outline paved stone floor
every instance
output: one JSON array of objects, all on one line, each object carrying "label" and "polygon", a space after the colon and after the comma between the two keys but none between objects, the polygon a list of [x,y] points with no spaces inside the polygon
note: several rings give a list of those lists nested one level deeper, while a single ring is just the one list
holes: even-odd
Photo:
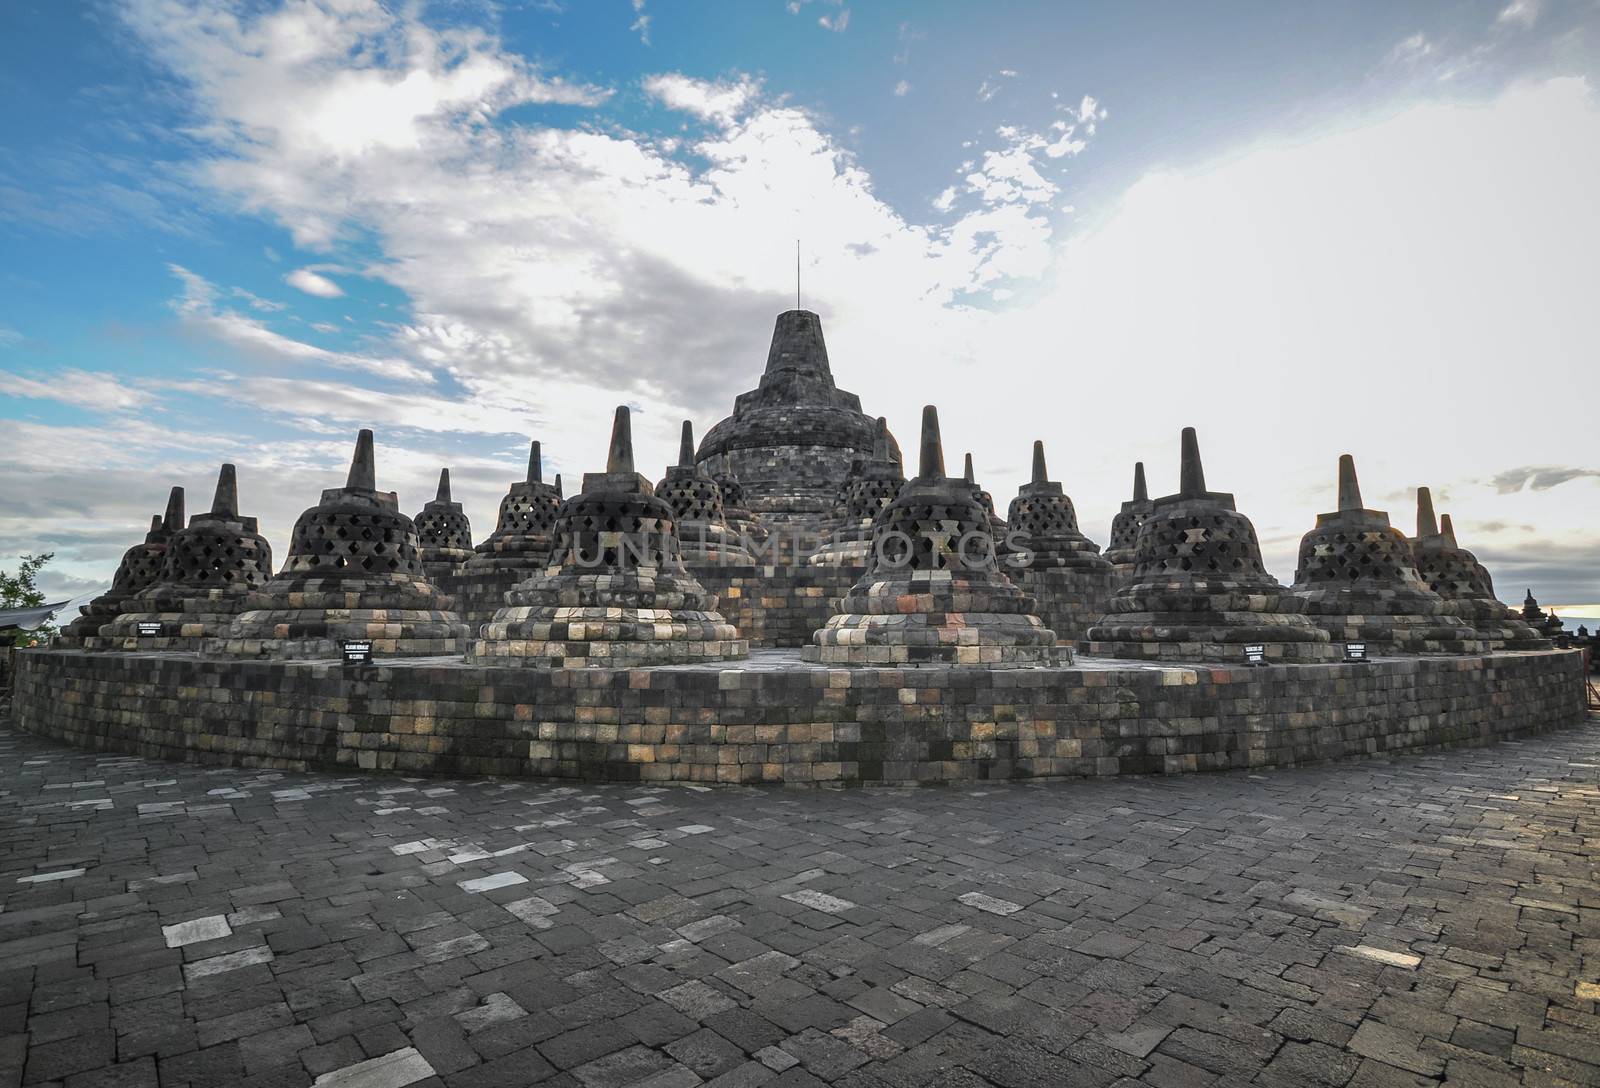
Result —
[{"label": "paved stone floor", "polygon": [[1600,1084],[1600,719],[1586,727],[1487,749],[1275,772],[929,790],[663,789],[304,775],[199,768],[87,753],[0,731],[0,1085],[559,1086],[940,1086],[1570,1084]]}]

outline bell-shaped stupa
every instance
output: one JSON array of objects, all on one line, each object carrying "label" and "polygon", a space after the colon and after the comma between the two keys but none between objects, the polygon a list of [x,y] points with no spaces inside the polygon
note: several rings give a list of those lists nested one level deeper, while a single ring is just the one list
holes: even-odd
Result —
[{"label": "bell-shaped stupa", "polygon": [[461,504],[452,500],[449,469],[442,467],[435,499],[425,504],[413,520],[417,533],[424,571],[429,580],[442,587],[451,585],[461,568],[473,555],[470,524]]},{"label": "bell-shaped stupa", "polygon": [[585,474],[582,492],[562,505],[550,564],[508,593],[506,605],[483,628],[471,655],[477,662],[555,667],[629,667],[742,658],[749,646],[716,610],[716,601],[682,564],[670,506],[657,497],[649,481],[635,471],[628,408],[617,408],[605,473]]},{"label": "bell-shaped stupa", "polygon": [[701,444],[697,458],[723,486],[731,525],[735,520],[724,474],[731,472],[744,486],[751,514],[767,523],[797,522],[812,531],[829,506],[852,461],[872,455],[876,421],[862,411],[858,396],[836,388],[818,314],[796,308],[777,317],[765,369],[757,388],[737,396],[732,415],[709,429]]},{"label": "bell-shaped stupa", "polygon": [[1548,649],[1551,644],[1495,597],[1490,575],[1472,553],[1458,546],[1448,514],[1442,528],[1436,519],[1430,491],[1427,487],[1418,487],[1417,535],[1411,541],[1412,552],[1421,578],[1431,590],[1450,603],[1450,612],[1459,617],[1474,629],[1476,637],[1489,649],[1516,650]]},{"label": "bell-shaped stupa", "polygon": [[817,551],[837,539],[841,531],[846,531],[850,522],[848,515],[848,498],[851,487],[860,476],[863,469],[864,459],[858,458],[852,461],[849,471],[841,482],[828,509],[815,523],[814,530]]},{"label": "bell-shaped stupa", "polygon": [[172,534],[167,543],[160,576],[146,589],[124,601],[121,613],[95,636],[85,638],[84,647],[126,650],[197,650],[226,631],[236,616],[245,609],[248,595],[272,577],[271,547],[259,532],[256,518],[239,515],[236,466],[224,463],[220,471],[210,512],[191,516],[188,526]]},{"label": "bell-shaped stupa", "polygon": [[1103,614],[1115,581],[1111,564],[1099,554],[1099,548],[1080,531],[1073,502],[1058,482],[1049,480],[1042,441],[1033,442],[1031,482],[1022,486],[1009,506],[1002,546],[1002,567],[1036,601],[1041,619],[1064,641],[1078,641]]},{"label": "bell-shaped stupa", "polygon": [[556,517],[562,501],[559,488],[543,482],[541,442],[531,442],[526,479],[512,483],[500,504],[495,530],[476,547],[475,554],[466,561],[452,587],[470,629],[475,632],[503,606],[508,591],[548,564],[553,546]]},{"label": "bell-shaped stupa", "polygon": [[1566,635],[1563,623],[1553,610],[1547,611],[1541,608],[1530,587],[1526,591],[1519,618],[1526,624],[1544,637],[1555,639]]},{"label": "bell-shaped stupa", "polygon": [[1290,592],[1304,600],[1306,615],[1336,643],[1365,642],[1369,656],[1392,654],[1462,654],[1482,652],[1473,628],[1452,614],[1449,603],[1428,588],[1416,568],[1409,540],[1390,524],[1388,513],[1364,508],[1352,456],[1341,455],[1338,470],[1338,510],[1318,515],[1316,526],[1302,538],[1295,581]]},{"label": "bell-shaped stupa", "polygon": [[414,522],[400,511],[396,493],[377,491],[372,431],[360,431],[345,487],[325,489],[318,503],[301,514],[293,528],[288,555],[279,574],[248,596],[245,609],[209,650],[218,655],[305,659],[339,657],[345,640],[370,640],[373,655],[377,658],[456,655],[468,649],[467,633],[450,597],[426,578]]},{"label": "bell-shaped stupa", "polygon": [[166,550],[171,536],[184,527],[184,488],[175,485],[170,491],[165,513],[153,515],[150,527],[143,541],[123,553],[108,590],[80,608],[80,615],[62,629],[55,644],[63,648],[80,645],[83,639],[98,634],[100,628],[119,615],[128,600],[155,583],[162,572]]},{"label": "bell-shaped stupa", "polygon": [[755,558],[741,537],[731,529],[724,515],[722,490],[703,468],[696,465],[692,423],[686,419],[682,424],[678,464],[668,468],[665,477],[656,487],[654,494],[672,510],[675,530],[678,536],[681,556],[686,563],[744,567],[754,566]]},{"label": "bell-shaped stupa", "polygon": [[745,490],[737,475],[729,470],[711,472],[712,479],[717,485],[722,498],[724,519],[731,533],[749,545],[759,546],[767,540],[770,534],[770,528],[752,513],[747,503]]},{"label": "bell-shaped stupa", "polygon": [[923,664],[1021,665],[1054,663],[1069,656],[1034,612],[1034,605],[998,567],[988,515],[964,480],[946,478],[936,409],[924,408],[918,476],[905,484],[876,520],[868,568],[804,652],[807,659],[824,663],[893,667]]},{"label": "bell-shaped stupa", "polygon": [[871,554],[874,524],[878,516],[896,497],[905,481],[902,467],[892,445],[885,420],[880,419],[878,434],[871,457],[863,460],[845,488],[844,515],[809,559],[810,565],[834,565],[864,569]]},{"label": "bell-shaped stupa", "polygon": [[964,456],[963,482],[972,491],[974,496],[984,509],[988,518],[991,533],[999,547],[1003,542],[1008,528],[1007,523],[998,516],[992,495],[976,482],[972,453],[968,452]]},{"label": "bell-shaped stupa", "polygon": [[1060,482],[1049,480],[1042,440],[1033,443],[1031,481],[1021,487],[1009,506],[1005,524],[1016,543],[1016,550],[1007,549],[1011,570],[1063,568],[1087,571],[1110,576],[1111,564],[1100,555],[1100,549],[1080,531],[1073,502],[1065,493]]},{"label": "bell-shaped stupa", "polygon": [[1104,555],[1113,566],[1117,584],[1124,584],[1134,573],[1136,558],[1136,544],[1139,531],[1153,507],[1148,495],[1143,462],[1136,462],[1134,469],[1133,498],[1123,502],[1112,523],[1108,545]]},{"label": "bell-shaped stupa", "polygon": [[1335,661],[1342,652],[1331,644],[1327,633],[1303,616],[1305,601],[1287,592],[1265,569],[1254,527],[1248,518],[1237,512],[1232,494],[1207,491],[1194,428],[1183,429],[1179,493],[1157,499],[1137,537],[1135,572],[1111,597],[1107,615],[1088,632],[1091,653],[1116,657],[1171,661],[1246,663],[1245,646],[1260,646],[1263,660],[1273,663]]}]

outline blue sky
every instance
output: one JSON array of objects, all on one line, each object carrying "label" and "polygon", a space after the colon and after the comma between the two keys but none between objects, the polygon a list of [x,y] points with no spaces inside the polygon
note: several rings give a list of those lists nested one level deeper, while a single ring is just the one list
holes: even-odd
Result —
[{"label": "blue sky", "polygon": [[1355,453],[1369,499],[1409,525],[1408,488],[1430,483],[1511,599],[1529,582],[1550,603],[1600,602],[1592,512],[1600,493],[1592,420],[1600,118],[1595,97],[1600,11],[1595,3],[1113,4],[503,2],[12,0],[0,21],[0,566],[24,551],[56,550],[53,590],[95,590],[174,482],[203,504],[218,461],[237,460],[244,504],[281,549],[294,516],[338,475],[357,427],[378,430],[381,481],[416,509],[446,463],[481,537],[532,436],[544,439],[550,470],[577,475],[600,458],[611,404],[635,404],[643,463],[667,463],[680,418],[708,429],[758,375],[774,313],[792,304],[793,239],[804,238],[806,304],[823,314],[838,378],[905,437],[928,401],[1003,504],[1024,476],[1030,439],[1041,436],[1091,535],[1100,541],[1139,457],[1159,492],[1172,484],[1179,426],[1198,425],[1212,476],[1255,518],[1272,568],[1289,581],[1297,538],[1331,502],[1336,455]]}]

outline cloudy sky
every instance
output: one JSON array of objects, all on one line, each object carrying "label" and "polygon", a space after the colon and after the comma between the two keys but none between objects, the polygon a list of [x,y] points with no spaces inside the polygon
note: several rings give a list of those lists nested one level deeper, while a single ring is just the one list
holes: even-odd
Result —
[{"label": "cloudy sky", "polygon": [[573,478],[602,459],[611,406],[633,404],[641,465],[657,476],[686,417],[703,433],[759,375],[774,314],[794,304],[794,239],[802,239],[804,304],[822,314],[837,378],[907,441],[923,403],[938,403],[950,454],[973,451],[981,479],[1003,505],[1023,479],[1036,436],[1100,542],[1141,458],[1157,494],[1175,489],[1179,428],[1198,426],[1212,488],[1236,492],[1280,578],[1292,579],[1297,538],[1332,504],[1337,455],[1355,454],[1368,501],[1411,526],[1410,487],[1427,482],[1510,600],[1529,584],[1546,603],[1600,603],[1600,455],[1593,394],[1600,375],[1600,7],[1593,0],[1287,5],[924,3],[862,0],[10,0],[0,11],[0,566],[26,551],[57,551],[49,588],[64,595],[98,590],[175,482],[203,507],[220,461],[237,462],[243,503],[281,552],[295,515],[341,478],[357,428],[377,430],[380,482],[414,512],[446,464],[481,538],[532,437],[543,438],[548,470]]}]

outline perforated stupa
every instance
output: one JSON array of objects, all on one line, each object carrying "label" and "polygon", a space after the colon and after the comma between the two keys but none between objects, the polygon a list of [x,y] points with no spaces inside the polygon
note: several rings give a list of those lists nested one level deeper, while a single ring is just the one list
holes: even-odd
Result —
[{"label": "perforated stupa", "polygon": [[1245,647],[1258,647],[1267,662],[1310,662],[1336,660],[1342,652],[1331,645],[1328,634],[1303,616],[1305,601],[1287,592],[1265,569],[1254,527],[1248,518],[1237,512],[1232,494],[1207,491],[1195,429],[1183,429],[1179,493],[1157,499],[1137,537],[1134,575],[1111,596],[1107,615],[1088,632],[1090,652],[1115,657],[1245,664]]},{"label": "perforated stupa", "polygon": [[692,422],[685,419],[682,424],[678,464],[668,467],[664,478],[655,489],[656,496],[672,510],[682,558],[688,563],[703,563],[721,566],[754,566],[755,558],[740,536],[730,528],[724,513],[721,488],[704,469],[696,464]]},{"label": "perforated stupa", "polygon": [[1031,479],[1010,503],[1004,529],[1002,566],[1038,603],[1042,620],[1063,640],[1076,641],[1084,637],[1089,627],[1104,614],[1114,580],[1112,565],[1099,554],[1099,548],[1080,531],[1074,504],[1059,482],[1049,480],[1042,440],[1033,443]]},{"label": "perforated stupa", "polygon": [[1148,496],[1144,462],[1136,462],[1134,469],[1133,499],[1124,502],[1112,522],[1109,541],[1104,557],[1112,564],[1117,584],[1123,584],[1134,574],[1137,556],[1136,544],[1139,531],[1154,506]]},{"label": "perforated stupa", "polygon": [[918,476],[906,483],[875,521],[872,553],[867,569],[805,651],[807,659],[830,664],[894,666],[930,664],[1028,665],[1070,660],[1070,651],[1057,649],[1055,635],[1035,615],[1035,604],[998,567],[988,515],[964,480],[946,478],[937,414],[933,405],[924,408]]},{"label": "perforated stupa", "polygon": [[533,440],[530,445],[526,478],[511,484],[499,507],[495,530],[475,548],[475,554],[466,561],[451,588],[457,597],[464,617],[474,632],[505,603],[505,593],[548,564],[553,546],[557,513],[562,501],[558,488],[543,481],[541,443]]},{"label": "perforated stupa", "polygon": [[473,661],[553,667],[625,667],[734,659],[746,656],[749,643],[716,611],[716,601],[682,564],[671,508],[656,495],[649,481],[635,471],[628,408],[616,409],[606,471],[584,475],[582,492],[562,505],[550,565],[509,592],[506,605],[483,628],[471,654]]},{"label": "perforated stupa", "polygon": [[164,514],[153,515],[150,527],[143,541],[130,548],[122,555],[108,590],[80,608],[80,615],[62,629],[57,641],[60,646],[79,645],[84,638],[96,635],[101,627],[116,617],[130,598],[154,584],[162,572],[166,550],[171,536],[184,527],[184,488],[176,486],[171,489]]},{"label": "perforated stupa", "polygon": [[373,435],[369,429],[360,431],[345,486],[323,490],[320,502],[303,512],[294,524],[287,559],[278,575],[248,596],[245,609],[209,651],[219,655],[282,658],[339,658],[345,640],[370,641],[373,655],[378,658],[459,655],[467,649],[466,629],[449,596],[427,579],[414,523],[400,511],[396,493],[377,491]]},{"label": "perforated stupa", "polygon": [[1432,591],[1449,602],[1451,612],[1473,628],[1478,639],[1492,649],[1528,650],[1549,648],[1550,643],[1495,597],[1491,577],[1473,554],[1458,546],[1448,514],[1442,529],[1436,519],[1430,488],[1418,487],[1417,535],[1411,541],[1412,551],[1421,578]]},{"label": "perforated stupa", "polygon": [[1049,479],[1043,443],[1037,440],[1033,444],[1031,481],[1021,487],[1009,505],[1005,525],[1017,539],[1020,550],[1014,557],[1020,562],[1013,569],[1032,569],[1067,568],[1110,575],[1111,565],[1100,553],[1100,549],[1080,531],[1074,504],[1059,482]]},{"label": "perforated stupa", "polygon": [[895,498],[904,484],[904,473],[889,436],[886,420],[880,419],[878,437],[871,457],[861,461],[857,470],[847,481],[844,490],[844,513],[809,559],[810,564],[865,568],[871,551],[873,527],[878,516]]},{"label": "perforated stupa", "polygon": [[1474,629],[1452,614],[1449,603],[1428,588],[1416,569],[1409,540],[1390,524],[1388,513],[1364,508],[1352,456],[1345,454],[1338,461],[1338,510],[1319,515],[1315,527],[1302,538],[1292,593],[1305,601],[1306,615],[1336,643],[1365,642],[1367,654],[1460,654],[1481,652]]},{"label": "perforated stupa", "polygon": [[248,595],[272,577],[271,546],[259,532],[256,518],[239,515],[236,468],[225,463],[220,470],[210,511],[192,516],[187,527],[173,534],[167,543],[160,576],[146,589],[125,601],[121,613],[95,636],[85,639],[85,648],[198,651],[210,640],[223,633],[245,606]]},{"label": "perforated stupa", "polygon": [[436,495],[413,519],[418,538],[424,572],[436,585],[444,586],[459,573],[463,564],[473,556],[470,524],[461,504],[452,500],[449,469],[441,468]]}]

